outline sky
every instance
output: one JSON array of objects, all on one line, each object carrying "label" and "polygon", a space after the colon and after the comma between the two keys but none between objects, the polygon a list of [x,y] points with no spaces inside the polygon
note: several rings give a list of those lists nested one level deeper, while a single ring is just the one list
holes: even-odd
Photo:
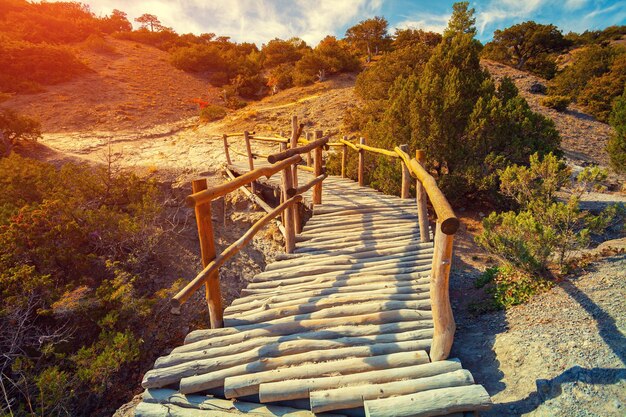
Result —
[{"label": "sky", "polygon": [[[262,44],[276,37],[284,39],[297,36],[313,46],[327,35],[344,36],[346,29],[362,20],[375,16],[383,16],[388,19],[391,34],[397,28],[418,28],[440,32],[444,29],[451,14],[453,1],[445,0],[80,0],[90,6],[97,15],[107,15],[115,8],[126,12],[131,20],[144,13],[155,14],[165,26],[171,27],[179,33],[201,33],[212,32],[220,36],[230,36],[233,41]],[[495,29],[502,29],[527,20],[556,25],[564,32],[602,29],[608,25],[626,25],[626,0],[477,0],[469,3],[476,11],[477,37],[484,42],[490,41]]]}]

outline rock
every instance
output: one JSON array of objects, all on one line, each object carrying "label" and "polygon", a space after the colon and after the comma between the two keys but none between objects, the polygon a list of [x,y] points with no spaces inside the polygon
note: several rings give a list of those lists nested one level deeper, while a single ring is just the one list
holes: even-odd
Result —
[{"label": "rock", "polygon": [[530,86],[528,91],[534,94],[546,94],[547,90],[546,86],[545,85],[538,82],[535,82]]}]

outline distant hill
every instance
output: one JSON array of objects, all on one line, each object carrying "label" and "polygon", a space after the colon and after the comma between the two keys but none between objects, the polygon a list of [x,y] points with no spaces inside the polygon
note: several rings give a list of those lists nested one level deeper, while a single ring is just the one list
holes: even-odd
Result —
[{"label": "distant hill", "polygon": [[88,40],[72,48],[80,60],[92,71],[64,83],[45,87],[46,91],[34,94],[17,94],[0,104],[36,118],[42,122],[44,132],[143,129],[157,124],[177,121],[198,114],[198,105],[191,102],[192,98],[200,97],[211,102],[217,100],[219,89],[210,85],[205,78],[176,69],[169,62],[169,54],[156,48],[133,42],[105,37],[105,47],[94,48]]}]

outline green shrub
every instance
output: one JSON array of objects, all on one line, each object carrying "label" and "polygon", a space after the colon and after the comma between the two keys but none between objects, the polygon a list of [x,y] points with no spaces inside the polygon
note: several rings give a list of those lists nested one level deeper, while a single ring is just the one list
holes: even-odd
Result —
[{"label": "green shrub", "polygon": [[607,144],[607,149],[612,167],[618,172],[626,173],[626,87],[623,94],[614,103],[610,119],[610,123],[614,130]]},{"label": "green shrub", "polygon": [[626,53],[620,53],[614,60],[609,71],[598,77],[591,79],[578,97],[578,102],[589,112],[599,120],[604,122],[608,122],[614,100],[621,95],[626,84]]},{"label": "green shrub", "polygon": [[153,295],[150,286],[162,267],[159,247],[163,234],[159,212],[161,205],[156,185],[125,172],[113,176],[110,169],[71,164],[57,168],[53,165],[13,155],[0,159],[0,248],[0,329],[11,329],[10,339],[0,333],[0,341],[3,388],[12,400],[14,413],[31,405],[36,415],[92,415],[96,412],[110,415],[116,405],[111,399],[117,400],[133,390],[138,382],[127,372],[129,364],[139,359],[141,339],[154,343],[172,335],[159,335],[145,320],[149,315],[158,323],[164,294]]},{"label": "green shrub", "polygon": [[16,112],[10,109],[0,109],[0,156],[8,156],[15,147],[24,141],[35,141],[41,137],[41,126],[39,122],[26,116],[20,115]]},{"label": "green shrub", "polygon": [[571,101],[570,97],[564,96],[555,96],[551,95],[543,98],[542,97],[541,104],[544,106],[555,110],[559,112],[563,112],[567,110],[567,108]]},{"label": "green shrub", "polygon": [[224,107],[210,104],[200,110],[200,120],[204,122],[209,122],[219,120],[225,117],[227,113],[227,111]]},{"label": "green shrub", "polygon": [[606,173],[598,168],[586,168],[577,176],[577,185],[567,202],[557,201],[556,192],[569,181],[569,169],[552,155],[548,155],[542,160],[536,155],[532,155],[529,167],[514,165],[501,172],[501,192],[514,199],[520,207],[520,212],[511,211],[500,213],[492,213],[483,220],[483,232],[476,237],[476,242],[490,252],[501,257],[509,264],[530,274],[544,274],[548,269],[550,262],[554,262],[561,272],[566,272],[568,268],[568,260],[573,250],[585,247],[589,244],[592,234],[602,234],[607,227],[623,218],[622,210],[610,206],[597,216],[592,215],[579,209],[579,200],[583,194],[595,188],[599,182],[606,178]]},{"label": "green shrub", "polygon": [[0,78],[0,91],[9,92],[24,92],[33,89],[33,83],[42,84],[54,84],[70,80],[81,74],[88,72],[88,67],[78,60],[70,50],[61,46],[56,46],[45,43],[37,44],[9,39],[0,35],[0,67],[2,71]]},{"label": "green shrub", "polygon": [[489,268],[483,274],[476,279],[475,286],[478,288],[484,288],[489,297],[488,300],[472,304],[469,308],[476,313],[480,313],[506,309],[516,305],[522,304],[528,301],[536,294],[544,292],[554,286],[553,282],[540,277],[534,277],[510,266],[504,265],[504,266]]},{"label": "green shrub", "polygon": [[115,47],[106,41],[103,37],[98,35],[92,34],[86,39],[85,44],[86,48],[90,50],[98,53],[109,54],[115,52]]}]

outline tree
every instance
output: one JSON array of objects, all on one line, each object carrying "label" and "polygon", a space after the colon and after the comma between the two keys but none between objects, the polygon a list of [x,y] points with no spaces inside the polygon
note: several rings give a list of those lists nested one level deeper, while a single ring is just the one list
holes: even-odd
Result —
[{"label": "tree", "polygon": [[436,46],[441,41],[442,35],[435,32],[429,32],[418,29],[413,29],[410,28],[406,29],[396,29],[393,38],[392,46],[394,50],[401,49],[418,43],[422,43],[432,47]]},{"label": "tree", "polygon": [[301,59],[305,52],[311,50],[304,41],[298,38],[293,38],[286,40],[275,38],[262,46],[261,51],[264,57],[264,64],[265,68],[271,68],[284,63],[294,63],[300,59]]},{"label": "tree", "polygon": [[120,10],[114,9],[111,14],[103,19],[103,31],[108,33],[119,32],[128,32],[132,30],[132,25],[128,19],[126,13]]},{"label": "tree", "polygon": [[505,56],[503,62],[519,69],[526,68],[541,75],[550,77],[554,75],[556,67],[550,54],[564,50],[571,44],[554,25],[547,25],[539,24],[533,21],[527,21],[502,30],[495,30],[493,41],[486,45],[486,51],[495,56]]},{"label": "tree", "polygon": [[161,31],[165,28],[156,16],[151,14],[146,13],[135,19],[135,23],[136,22],[140,23],[141,27],[145,29],[149,28],[151,32]]},{"label": "tree", "polygon": [[476,34],[475,22],[476,20],[474,16],[475,11],[473,8],[469,10],[469,2],[465,1],[463,2],[458,2],[453,4],[453,13],[447,27],[444,31],[444,37],[454,36],[456,34],[467,34],[473,36]]},{"label": "tree", "polygon": [[16,112],[10,109],[0,109],[0,153],[7,157],[17,145],[23,141],[35,141],[41,137],[41,126],[39,122],[28,117],[20,115]]},{"label": "tree", "polygon": [[[388,147],[405,143],[414,149],[420,148],[426,151],[429,170],[435,173],[440,185],[451,198],[465,199],[469,197],[497,198],[498,170],[512,163],[527,163],[529,155],[538,150],[542,155],[558,148],[559,136],[552,121],[531,110],[510,79],[505,78],[498,87],[485,70],[481,69],[479,55],[481,44],[473,37],[473,12],[463,3],[454,8],[453,15],[441,41],[430,54],[423,50],[422,57],[429,59],[425,64],[417,62],[414,69],[395,79],[388,90],[389,100],[382,103],[383,113],[368,121],[364,135],[375,145]],[[388,174],[378,175],[375,166],[370,175],[378,179],[380,188],[388,190],[384,184]],[[356,91],[362,90],[357,81]]]},{"label": "tree", "polygon": [[389,42],[390,38],[387,33],[388,21],[383,17],[376,17],[362,21],[348,29],[345,35],[347,42],[353,46],[358,51],[367,55],[367,62],[371,61],[372,53],[377,53]]},{"label": "tree", "polygon": [[610,123],[614,130],[614,132],[610,138],[607,147],[607,152],[609,153],[611,165],[617,172],[626,173],[626,87],[622,95],[616,100],[611,113],[610,119]]}]

